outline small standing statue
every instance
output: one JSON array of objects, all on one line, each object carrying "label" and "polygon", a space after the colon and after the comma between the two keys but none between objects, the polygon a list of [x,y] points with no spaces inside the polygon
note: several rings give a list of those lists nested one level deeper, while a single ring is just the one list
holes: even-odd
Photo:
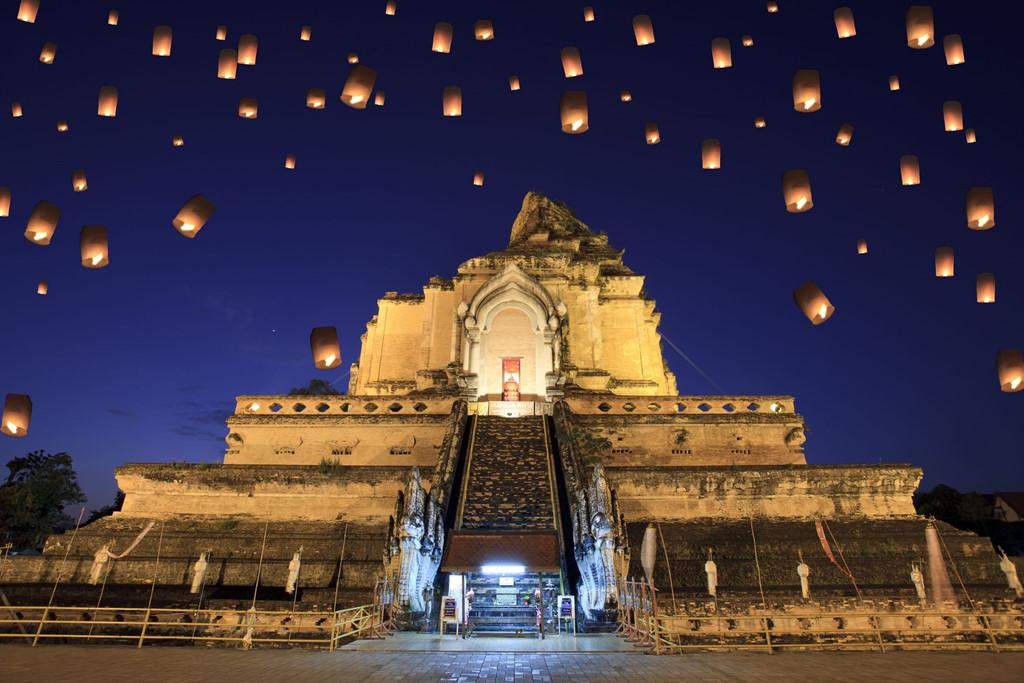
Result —
[{"label": "small standing statue", "polygon": [[195,594],[199,593],[204,583],[209,561],[211,551],[206,551],[201,553],[198,559],[193,566],[193,577],[190,589],[190,593]]},{"label": "small standing statue", "polygon": [[285,589],[286,593],[291,594],[295,591],[301,565],[301,555],[303,550],[303,546],[300,546],[299,550],[295,552],[289,564],[289,573]]},{"label": "small standing statue", "polygon": [[110,550],[110,543],[107,543],[97,550],[94,556],[94,560],[91,569],[89,583],[93,585],[99,583],[110,560],[113,554]]},{"label": "small standing statue", "polygon": [[713,597],[717,597],[717,583],[718,579],[717,574],[717,566],[712,557],[712,550],[709,549],[707,562],[705,564],[705,571],[707,575],[707,587],[709,595]]},{"label": "small standing statue", "polygon": [[1017,566],[1007,557],[1005,550],[1001,549],[1001,557],[999,565],[1001,570],[1004,574],[1008,583],[1008,587],[1015,591],[1018,598],[1024,597],[1024,589],[1018,576]]},{"label": "small standing statue", "polygon": [[802,555],[802,551],[798,551],[800,562],[797,567],[797,573],[800,579],[801,593],[803,599],[807,601],[810,597],[809,580],[810,567],[804,562]]},{"label": "small standing statue", "polygon": [[911,579],[913,583],[918,597],[921,602],[926,601],[926,593],[923,575],[917,563],[912,563],[912,568],[910,574]]}]

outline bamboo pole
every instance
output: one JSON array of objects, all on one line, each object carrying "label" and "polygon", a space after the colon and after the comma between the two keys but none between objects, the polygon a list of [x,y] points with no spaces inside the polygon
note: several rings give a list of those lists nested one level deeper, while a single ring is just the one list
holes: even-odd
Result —
[{"label": "bamboo pole", "polygon": [[759,561],[756,538],[753,521],[753,515],[751,514],[749,518],[750,524],[750,529],[752,538],[754,557],[759,589],[762,603],[762,609],[767,609],[765,596],[763,588],[762,576]]},{"label": "bamboo pole", "polygon": [[162,543],[166,523],[162,520],[155,563],[151,585],[151,589],[144,618],[144,622],[141,629],[137,648],[141,648],[143,644],[151,613],[156,584],[158,579],[159,564],[161,559]]},{"label": "bamboo pole", "polygon": [[269,520],[265,525],[265,526],[259,559],[251,607],[251,609],[255,610],[258,590],[261,578],[262,567],[265,551],[266,542],[269,528]]},{"label": "bamboo pole", "polygon": [[42,631],[46,616],[53,601],[68,557],[80,526],[85,509],[84,505],[80,510],[76,525],[61,562],[59,566],[57,576],[46,607],[41,615],[35,636],[32,642],[32,647],[35,647]]},{"label": "bamboo pole", "polygon": [[667,569],[673,606],[673,613],[674,615],[678,614],[671,565],[669,561],[669,557],[667,551],[667,546],[665,543],[659,521],[654,522],[658,530],[659,538],[661,541]]}]

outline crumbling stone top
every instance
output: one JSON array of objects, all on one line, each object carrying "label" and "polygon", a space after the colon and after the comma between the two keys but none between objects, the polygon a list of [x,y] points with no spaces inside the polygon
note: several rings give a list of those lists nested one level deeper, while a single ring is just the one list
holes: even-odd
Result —
[{"label": "crumbling stone top", "polygon": [[512,226],[509,243],[510,247],[536,233],[549,231],[551,238],[594,237],[587,225],[582,222],[568,206],[537,192],[530,191],[525,196],[520,210]]}]

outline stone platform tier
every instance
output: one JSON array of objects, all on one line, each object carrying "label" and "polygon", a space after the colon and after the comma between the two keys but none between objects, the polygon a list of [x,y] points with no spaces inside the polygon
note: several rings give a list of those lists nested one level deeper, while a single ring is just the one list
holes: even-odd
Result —
[{"label": "stone platform tier", "polygon": [[467,466],[468,472],[464,485],[458,527],[464,529],[498,530],[555,529],[550,459],[544,418],[539,416],[508,418],[481,415],[476,418]]}]

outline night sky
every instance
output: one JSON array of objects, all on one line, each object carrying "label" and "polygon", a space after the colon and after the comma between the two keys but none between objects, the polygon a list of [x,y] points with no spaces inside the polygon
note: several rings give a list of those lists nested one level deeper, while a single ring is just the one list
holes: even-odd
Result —
[{"label": "night sky", "polygon": [[[0,184],[13,190],[11,216],[1,219],[0,393],[30,393],[35,408],[28,438],[0,438],[0,462],[35,449],[70,452],[93,508],[114,498],[113,467],[133,461],[220,461],[235,394],[285,392],[319,375],[343,390],[365,326],[384,291],[418,292],[431,275],[453,276],[460,261],[504,247],[524,193],[533,189],[565,202],[595,231],[607,231],[663,314],[661,332],[706,372],[710,382],[665,345],[681,393],[792,393],[809,426],[807,456],[811,463],[910,462],[925,468],[925,488],[944,481],[963,489],[1008,490],[1024,488],[1024,394],[1001,394],[994,367],[997,349],[1024,346],[1024,260],[1020,29],[1008,2],[934,2],[937,46],[921,51],[906,47],[904,2],[853,3],[858,36],[839,41],[828,2],[780,0],[780,13],[768,14],[764,2],[595,2],[596,22],[583,22],[583,2],[398,2],[397,16],[385,16],[385,0],[343,2],[43,1],[35,24],[16,21],[18,0],[0,2]],[[339,102],[349,51],[378,72],[386,106],[356,111]],[[307,345],[311,326],[337,326],[347,372],[314,370]],[[792,290],[808,279],[819,283],[838,310],[826,324],[814,328],[793,305]],[[974,184],[994,187],[998,226],[982,233],[965,227],[964,194]],[[237,81],[216,79],[217,54],[247,32],[259,36],[257,66],[239,66]],[[79,265],[78,232],[87,223],[109,227],[111,266],[89,271]],[[196,192],[211,198],[217,213],[194,239],[183,238],[170,224],[181,204]],[[43,198],[64,210],[51,246],[32,245],[22,236],[31,207]],[[588,92],[591,130],[575,137],[559,131],[558,97],[569,89]],[[790,78],[801,67],[821,70],[823,108],[809,115],[793,111]],[[779,185],[784,170],[809,170],[815,207],[806,214],[787,214]],[[943,130],[942,103],[958,99],[979,142]],[[956,249],[956,278],[935,279],[932,252],[942,244]],[[714,137],[722,141],[723,169],[700,170],[700,141]],[[940,38],[954,32],[964,37],[966,65],[946,66]],[[441,117],[441,91],[450,83],[463,88],[463,117]],[[709,42],[718,35],[730,38],[734,68],[713,70]],[[922,185],[901,187],[898,158],[907,153],[921,158]],[[121,92],[117,118],[97,117],[97,93],[107,83]],[[657,43],[637,48],[630,23],[634,14],[651,15]],[[430,52],[435,22],[452,22],[456,32],[450,55]],[[564,79],[558,51],[571,44],[581,51],[584,76]],[[174,28],[171,57],[151,56],[152,29],[164,23]],[[996,273],[997,304],[975,304],[975,275]],[[313,86],[328,90],[326,110],[306,109],[305,92]],[[495,41],[474,41],[473,21],[493,19]],[[259,98],[258,120],[237,117],[239,98]],[[642,130],[648,120],[658,123],[663,143],[646,146]],[[72,193],[71,172],[86,170],[89,191]],[[833,142],[842,123],[856,127],[850,147]],[[53,65],[38,61],[45,41],[59,45]],[[106,25],[110,8],[120,10],[120,26]],[[10,102],[22,102],[24,117],[11,118]],[[215,41],[217,25],[228,25],[228,41]],[[49,280],[49,296],[34,293],[40,279]],[[487,174],[482,189],[471,184],[477,169]],[[285,155],[297,155],[297,170],[284,169]],[[507,88],[512,73],[523,82],[519,93]],[[899,74],[901,91],[887,89],[891,74]],[[860,238],[868,240],[870,254],[855,254]],[[298,40],[305,24],[312,26],[311,42]]]}]

